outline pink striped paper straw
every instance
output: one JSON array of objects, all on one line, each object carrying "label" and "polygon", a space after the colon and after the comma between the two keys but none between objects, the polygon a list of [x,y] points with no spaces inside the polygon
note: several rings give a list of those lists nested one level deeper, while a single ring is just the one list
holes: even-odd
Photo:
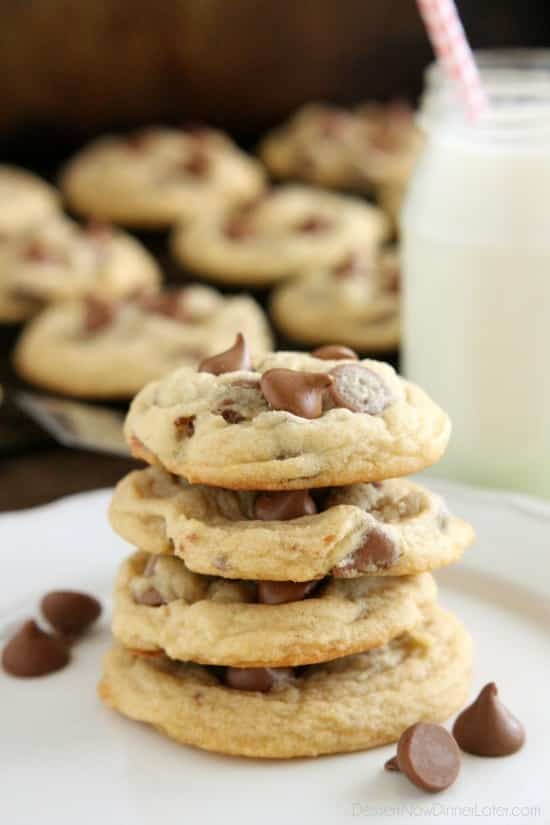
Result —
[{"label": "pink striped paper straw", "polygon": [[469,120],[474,121],[488,108],[487,99],[474,58],[453,0],[417,0],[418,7],[436,55],[441,65],[454,83],[464,104]]}]

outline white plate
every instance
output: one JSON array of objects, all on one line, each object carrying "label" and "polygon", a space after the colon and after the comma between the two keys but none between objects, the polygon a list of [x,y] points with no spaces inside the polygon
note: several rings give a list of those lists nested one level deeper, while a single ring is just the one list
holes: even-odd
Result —
[{"label": "white plate", "polygon": [[[459,614],[474,636],[476,654],[474,690],[490,680],[497,681],[503,699],[527,727],[528,741],[524,749],[512,757],[489,760],[465,755],[459,781],[445,792],[434,796],[423,794],[398,774],[383,772],[383,763],[395,752],[392,746],[365,753],[284,762],[247,760],[214,755],[176,745],[147,727],[122,718],[102,706],[94,694],[102,654],[109,645],[108,610],[99,629],[75,649],[73,666],[48,678],[26,681],[0,675],[0,822],[10,825],[55,825],[112,823],[116,825],[194,825],[216,823],[279,825],[341,823],[370,819],[398,823],[435,818],[438,823],[455,823],[477,818],[484,823],[550,823],[550,506],[528,498],[474,490],[431,480],[429,484],[446,496],[452,509],[474,523],[480,539],[462,563],[439,574],[441,601]],[[0,632],[34,611],[39,596],[52,587],[81,587],[108,600],[116,563],[129,549],[110,532],[105,515],[110,492],[101,491],[75,496],[41,508],[0,517],[2,557],[0,580]]]}]

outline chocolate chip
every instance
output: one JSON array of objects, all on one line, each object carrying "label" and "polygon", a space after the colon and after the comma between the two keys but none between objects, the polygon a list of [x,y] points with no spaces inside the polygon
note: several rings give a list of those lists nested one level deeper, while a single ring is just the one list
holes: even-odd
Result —
[{"label": "chocolate chip", "polygon": [[295,225],[295,231],[302,233],[319,233],[324,231],[330,227],[331,223],[328,219],[322,216],[311,215]]},{"label": "chocolate chip", "polygon": [[84,307],[84,320],[83,322],[85,331],[89,333],[96,333],[109,326],[113,321],[116,313],[114,305],[98,298],[92,295],[86,296]]},{"label": "chocolate chip", "polygon": [[238,332],[235,342],[229,349],[206,359],[201,362],[198,369],[199,372],[206,372],[218,375],[230,372],[249,370],[251,365],[250,356],[247,344],[243,335]]},{"label": "chocolate chip", "polygon": [[24,678],[46,675],[62,668],[68,664],[70,657],[67,645],[62,640],[43,631],[33,620],[28,620],[4,648],[2,655],[2,665],[4,670],[11,675]]},{"label": "chocolate chip", "polygon": [[94,219],[90,219],[84,228],[84,232],[92,241],[101,243],[106,241],[112,234],[112,228],[110,224]]},{"label": "chocolate chip", "polygon": [[304,599],[319,584],[318,580],[304,582],[278,581],[257,581],[257,598],[259,603],[274,605],[297,601]]},{"label": "chocolate chip", "polygon": [[242,240],[252,236],[255,233],[248,219],[245,217],[239,215],[232,218],[226,222],[223,230],[225,237],[231,240]]},{"label": "chocolate chip", "polygon": [[47,247],[44,243],[39,240],[34,240],[29,243],[23,252],[23,257],[27,260],[39,263],[62,263],[64,259],[60,254]]},{"label": "chocolate chip", "polygon": [[223,681],[229,687],[240,690],[249,691],[268,692],[275,684],[292,679],[292,674],[291,668],[239,668],[227,667],[223,675]]},{"label": "chocolate chip", "polygon": [[234,408],[227,408],[222,410],[218,413],[227,423],[232,424],[237,424],[241,423],[246,420],[244,416]]},{"label": "chocolate chip", "polygon": [[150,587],[139,594],[134,596],[134,601],[138,604],[147,606],[156,607],[166,604],[166,602],[163,597],[157,589],[153,587]]},{"label": "chocolate chip", "polygon": [[141,129],[130,134],[126,138],[126,148],[132,151],[140,152],[147,148],[155,137],[155,132],[150,129]]},{"label": "chocolate chip", "polygon": [[395,541],[380,528],[375,527],[370,530],[361,546],[346,557],[330,572],[336,577],[344,577],[356,572],[366,572],[373,567],[377,569],[387,569],[399,559],[399,548]]},{"label": "chocolate chip", "polygon": [[451,785],[457,778],[460,768],[460,752],[455,741],[449,732],[440,725],[420,722],[409,727],[400,737],[397,747],[397,756],[385,764],[386,770],[398,770],[404,773],[411,782],[423,790],[434,792],[442,791]]},{"label": "chocolate chip", "polygon": [[339,278],[347,278],[360,267],[360,259],[357,253],[351,253],[332,269],[333,273]]},{"label": "chocolate chip", "polygon": [[261,382],[261,390],[268,404],[275,410],[284,410],[302,418],[313,419],[321,416],[323,409],[323,392],[332,385],[333,379],[330,375],[323,373],[311,373],[279,368],[269,370],[262,375]]},{"label": "chocolate chip", "polygon": [[254,518],[265,521],[285,521],[317,513],[317,508],[315,502],[307,490],[262,493],[257,496],[254,503]]},{"label": "chocolate chip", "polygon": [[42,613],[56,631],[64,635],[71,636],[79,635],[88,629],[91,624],[97,620],[101,612],[101,606],[98,600],[92,596],[85,593],[74,591],[51,591],[42,599],[41,606]]},{"label": "chocolate chip", "polygon": [[398,763],[397,756],[395,756],[388,759],[384,765],[384,769],[388,771],[395,771],[399,772],[399,767]]},{"label": "chocolate chip", "polygon": [[325,345],[313,350],[311,354],[314,357],[324,360],[334,360],[347,359],[358,360],[358,355],[354,350],[342,345]]},{"label": "chocolate chip", "polygon": [[394,397],[391,391],[380,376],[372,370],[360,364],[344,364],[334,368],[330,371],[333,381],[329,391],[336,406],[347,408],[353,412],[364,413],[371,415],[377,415],[394,402]]},{"label": "chocolate chip", "polygon": [[174,420],[174,425],[176,432],[176,436],[178,440],[192,437],[195,430],[194,422],[195,420],[195,416],[180,416]]},{"label": "chocolate chip", "polygon": [[184,171],[191,176],[199,178],[204,177],[208,172],[210,165],[210,159],[206,152],[198,148],[184,160],[182,166]]},{"label": "chocolate chip", "polygon": [[463,751],[480,756],[502,756],[511,754],[519,750],[525,742],[525,731],[521,723],[502,703],[498,697],[498,691],[495,683],[488,683],[481,691],[476,700],[457,717],[453,727],[453,734],[458,744]]},{"label": "chocolate chip", "polygon": [[152,313],[157,314],[179,321],[189,321],[190,317],[188,312],[186,312],[183,300],[184,290],[173,289],[164,291],[159,293],[146,293],[141,295],[138,301],[139,305],[145,310]]}]

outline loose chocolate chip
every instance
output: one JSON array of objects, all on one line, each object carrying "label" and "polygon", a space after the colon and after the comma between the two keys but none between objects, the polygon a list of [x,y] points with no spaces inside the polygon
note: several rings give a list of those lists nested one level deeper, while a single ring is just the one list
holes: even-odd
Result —
[{"label": "loose chocolate chip", "polygon": [[68,664],[70,657],[67,645],[60,639],[43,631],[33,620],[28,620],[14,637],[5,646],[2,655],[2,665],[4,670],[11,675],[24,678],[46,675],[62,668]]},{"label": "loose chocolate chip", "polygon": [[195,416],[181,416],[174,420],[174,425],[176,432],[176,437],[180,440],[184,438],[189,438],[193,436],[195,428],[194,424]]},{"label": "loose chocolate chip", "polygon": [[289,680],[292,676],[292,670],[288,668],[240,668],[226,667],[223,677],[224,683],[229,687],[240,690],[250,691],[267,692],[278,682]]},{"label": "loose chocolate chip", "polygon": [[85,331],[89,333],[95,333],[109,326],[115,318],[115,308],[113,304],[104,301],[94,296],[90,295],[85,298],[84,313],[84,320],[83,322]]},{"label": "loose chocolate chip", "polygon": [[372,370],[359,364],[344,364],[334,368],[330,371],[333,381],[329,391],[336,406],[346,408],[354,412],[376,415],[380,413],[394,401],[394,396],[381,377]]},{"label": "loose chocolate chip", "polygon": [[191,176],[200,178],[206,175],[210,166],[210,160],[208,154],[200,149],[198,148],[184,160],[183,165],[184,171]]},{"label": "loose chocolate chip", "polygon": [[304,599],[319,583],[318,580],[304,582],[278,581],[258,581],[257,586],[257,597],[259,603],[274,605],[297,601]]},{"label": "loose chocolate chip", "polygon": [[207,372],[218,375],[230,372],[249,370],[251,365],[250,356],[247,344],[243,335],[238,332],[234,344],[227,350],[203,360],[199,366],[199,372]]},{"label": "loose chocolate chip", "polygon": [[342,345],[326,345],[313,350],[311,354],[314,357],[324,360],[334,360],[347,359],[358,360],[358,355],[354,350]]},{"label": "loose chocolate chip", "polygon": [[362,545],[341,561],[331,572],[334,577],[344,577],[356,572],[366,572],[374,566],[378,569],[387,569],[399,559],[399,548],[395,541],[380,528],[374,527],[367,535]]},{"label": "loose chocolate chip", "polygon": [[399,772],[399,767],[397,759],[397,755],[387,760],[384,766],[384,769],[388,771],[395,771]]},{"label": "loose chocolate chip", "polygon": [[268,404],[275,410],[284,410],[302,418],[313,419],[321,416],[323,409],[323,392],[332,385],[333,379],[330,375],[323,373],[316,373],[302,372],[279,368],[269,370],[262,375],[261,382],[261,390]]},{"label": "loose chocolate chip", "polygon": [[64,635],[71,636],[79,635],[88,629],[91,624],[97,620],[101,612],[101,606],[98,600],[91,595],[75,591],[51,591],[43,598],[41,604],[42,613],[56,631]]},{"label": "loose chocolate chip", "polygon": [[267,521],[285,521],[317,513],[317,508],[315,502],[307,490],[299,490],[295,491],[289,491],[266,493],[262,493],[257,496],[254,503],[254,515],[256,519]]},{"label": "loose chocolate chip", "polygon": [[453,727],[453,734],[458,744],[463,751],[480,756],[502,756],[511,754],[519,750],[525,742],[525,731],[521,723],[500,701],[495,683],[488,683],[481,691],[476,700],[457,717]]},{"label": "loose chocolate chip", "polygon": [[403,732],[399,740],[396,757],[384,766],[389,770],[398,770],[404,773],[410,781],[423,790],[434,792],[442,791],[451,785],[457,778],[460,768],[460,751],[454,739],[448,731],[440,725],[420,722],[413,725]]},{"label": "loose chocolate chip", "polygon": [[154,607],[157,607],[166,604],[166,602],[158,590],[154,587],[150,587],[138,595],[134,595],[134,601],[138,604]]}]

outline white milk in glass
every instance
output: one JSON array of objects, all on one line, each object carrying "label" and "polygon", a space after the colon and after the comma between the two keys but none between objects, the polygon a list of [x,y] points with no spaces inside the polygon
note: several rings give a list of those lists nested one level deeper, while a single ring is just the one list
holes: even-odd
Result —
[{"label": "white milk in glass", "polygon": [[491,101],[491,113],[475,126],[467,124],[446,90],[435,88],[425,96],[423,122],[427,132],[427,146],[414,174],[402,216],[402,259],[404,278],[404,373],[422,386],[450,413],[454,430],[446,456],[436,470],[440,474],[474,483],[517,489],[550,496],[550,70],[531,66],[524,56],[525,65],[482,67]]}]

